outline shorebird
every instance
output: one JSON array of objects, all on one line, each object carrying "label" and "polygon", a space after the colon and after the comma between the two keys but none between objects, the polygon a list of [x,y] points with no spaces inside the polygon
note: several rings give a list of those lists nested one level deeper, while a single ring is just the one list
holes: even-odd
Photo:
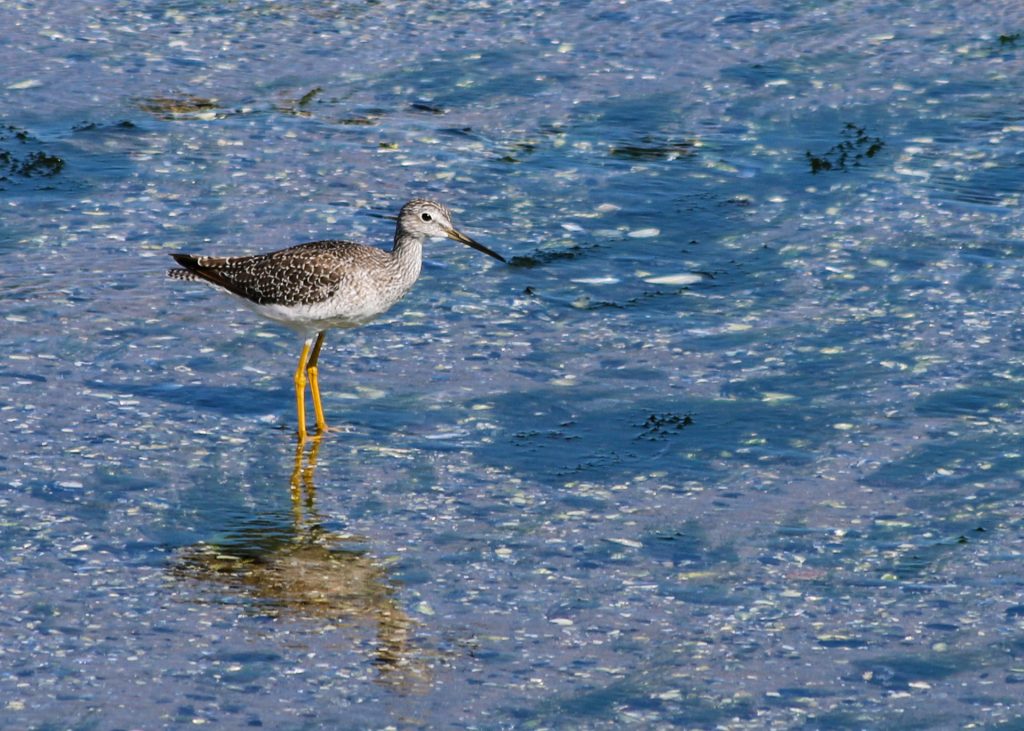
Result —
[{"label": "shorebird", "polygon": [[306,440],[305,390],[308,381],[314,407],[318,436],[328,429],[321,402],[317,363],[327,330],[334,328],[354,328],[366,324],[387,311],[409,291],[420,274],[423,242],[429,238],[450,238],[504,262],[505,258],[455,229],[450,212],[441,203],[414,198],[403,206],[398,217],[391,251],[347,241],[329,240],[306,243],[259,255],[223,258],[179,253],[170,254],[181,267],[167,271],[172,279],[203,281],[234,296],[263,317],[292,329],[303,337],[303,346],[294,378],[300,443]]}]

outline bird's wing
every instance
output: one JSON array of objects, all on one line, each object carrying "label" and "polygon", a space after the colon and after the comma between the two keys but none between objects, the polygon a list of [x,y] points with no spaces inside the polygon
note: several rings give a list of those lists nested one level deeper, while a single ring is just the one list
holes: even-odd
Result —
[{"label": "bird's wing", "polygon": [[171,254],[174,258],[189,274],[257,304],[286,306],[324,301],[345,284],[346,272],[355,269],[359,260],[386,257],[385,252],[375,248],[343,241],[320,241],[296,246],[270,253],[252,256],[220,258],[182,254]]}]

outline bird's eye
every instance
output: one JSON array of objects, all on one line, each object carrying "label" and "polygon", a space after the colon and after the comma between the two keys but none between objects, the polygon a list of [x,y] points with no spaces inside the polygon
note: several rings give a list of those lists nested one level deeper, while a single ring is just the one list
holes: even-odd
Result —
[{"label": "bird's eye", "polygon": [[421,220],[425,222],[429,222],[433,219],[432,218],[430,214],[426,212],[422,212],[424,213],[421,213]]}]

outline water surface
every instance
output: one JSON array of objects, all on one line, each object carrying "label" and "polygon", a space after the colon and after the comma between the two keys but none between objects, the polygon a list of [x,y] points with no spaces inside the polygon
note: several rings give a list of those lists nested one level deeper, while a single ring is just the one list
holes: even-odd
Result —
[{"label": "water surface", "polygon": [[[202,725],[281,728],[826,728],[1019,727],[1024,717],[1024,613],[1021,383],[1024,375],[1019,81],[1024,63],[1024,15],[1016,3],[567,3],[398,3],[12,2],[1,8],[0,357],[1,727],[128,729]],[[387,245],[399,205],[412,196],[436,197],[455,209],[458,227],[513,260],[508,267],[452,243],[432,242],[419,286],[378,324],[329,336],[320,368],[326,410],[340,430],[296,453],[291,378],[300,343],[212,290],[166,281],[169,251],[253,253],[317,238],[341,237]]]}]

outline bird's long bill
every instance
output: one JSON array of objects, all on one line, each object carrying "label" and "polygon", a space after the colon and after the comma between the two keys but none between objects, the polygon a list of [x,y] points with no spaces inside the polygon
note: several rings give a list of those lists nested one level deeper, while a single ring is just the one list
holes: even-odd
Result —
[{"label": "bird's long bill", "polygon": [[505,258],[469,237],[454,229],[447,229],[446,232],[448,237],[454,240],[469,246],[498,260],[504,263],[506,262]]}]

